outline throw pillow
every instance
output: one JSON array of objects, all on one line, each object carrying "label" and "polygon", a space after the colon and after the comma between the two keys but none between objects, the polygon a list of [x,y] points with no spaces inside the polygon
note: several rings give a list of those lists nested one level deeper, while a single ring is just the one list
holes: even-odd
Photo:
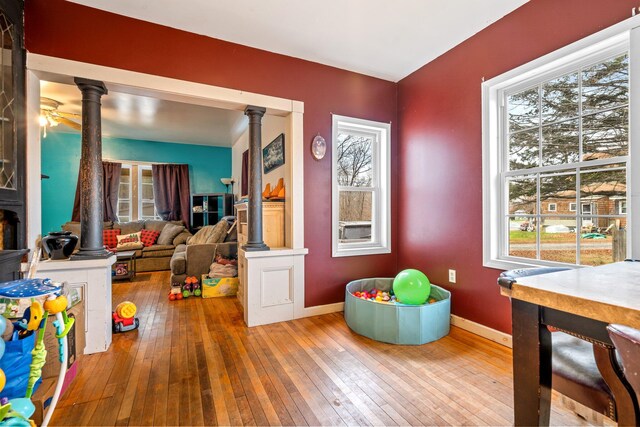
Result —
[{"label": "throw pillow", "polygon": [[173,241],[178,234],[179,234],[186,229],[183,225],[178,225],[171,223],[167,223],[162,230],[157,240],[157,244],[162,245],[172,245]]},{"label": "throw pillow", "polygon": [[157,231],[148,229],[143,229],[140,233],[140,240],[143,244],[146,248],[155,244],[161,232]]},{"label": "throw pillow", "polygon": [[118,242],[117,236],[120,235],[120,229],[107,229],[103,230],[103,242],[106,248],[111,249],[117,248]]},{"label": "throw pillow", "polygon": [[129,250],[135,250],[140,249],[144,246],[140,240],[140,232],[136,232],[138,233],[133,233],[122,235],[117,236],[118,243],[116,248],[118,251]]},{"label": "throw pillow", "polygon": [[185,244],[187,241],[192,235],[189,231],[185,230],[179,234],[175,237],[173,241],[173,245],[177,247],[181,244]]}]

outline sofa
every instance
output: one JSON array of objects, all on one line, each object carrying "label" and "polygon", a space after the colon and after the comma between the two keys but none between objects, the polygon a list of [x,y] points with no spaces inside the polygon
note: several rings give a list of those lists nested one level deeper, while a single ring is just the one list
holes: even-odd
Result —
[{"label": "sofa", "polygon": [[229,230],[225,233],[223,242],[213,243],[190,244],[192,240],[188,240],[184,244],[178,245],[170,261],[171,277],[170,284],[177,283],[183,284],[187,276],[195,276],[200,280],[202,274],[208,274],[216,255],[220,255],[226,258],[237,258],[237,231],[236,227],[232,226],[235,221],[235,217],[231,216],[222,219],[221,221],[227,221],[230,225]]},{"label": "sofa", "polygon": [[[160,245],[156,244],[151,246],[136,250],[136,272],[144,272],[166,270],[170,269],[170,261],[177,247],[185,243],[192,234],[186,229],[175,237],[171,245]],[[103,229],[121,229],[120,234],[125,234],[136,233],[144,229],[148,229],[161,232],[166,224],[171,223],[178,225],[185,225],[180,221],[142,220],[143,221],[119,222],[104,222]],[[71,221],[64,224],[61,228],[65,231],[69,231],[81,238],[80,223]],[[79,240],[75,250],[79,249],[80,239]]]}]

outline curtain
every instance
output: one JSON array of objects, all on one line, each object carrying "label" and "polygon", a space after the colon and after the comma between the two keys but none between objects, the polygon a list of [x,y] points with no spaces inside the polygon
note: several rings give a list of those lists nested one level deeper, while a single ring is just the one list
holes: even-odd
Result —
[{"label": "curtain", "polygon": [[[106,162],[102,162],[103,172],[103,221],[117,221],[117,211],[119,184],[122,165],[120,163]],[[72,221],[80,221],[80,182],[81,178],[79,173],[72,214]]]},{"label": "curtain", "polygon": [[188,165],[184,164],[180,165],[174,164],[152,164],[154,198],[157,211],[163,220],[182,220],[188,228],[190,225],[190,191],[189,172]]},{"label": "curtain", "polygon": [[249,165],[248,167],[249,150],[243,151],[242,158],[241,183],[241,187],[240,198],[248,195],[248,183],[249,179],[248,175],[249,175],[248,171]]}]

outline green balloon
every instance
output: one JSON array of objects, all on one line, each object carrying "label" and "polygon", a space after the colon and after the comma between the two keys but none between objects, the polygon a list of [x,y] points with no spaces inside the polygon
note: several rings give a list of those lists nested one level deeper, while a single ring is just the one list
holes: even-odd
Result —
[{"label": "green balloon", "polygon": [[393,284],[393,290],[399,302],[404,304],[419,305],[424,304],[430,295],[431,285],[429,280],[425,274],[418,270],[412,269],[408,269],[400,272],[395,278]]}]

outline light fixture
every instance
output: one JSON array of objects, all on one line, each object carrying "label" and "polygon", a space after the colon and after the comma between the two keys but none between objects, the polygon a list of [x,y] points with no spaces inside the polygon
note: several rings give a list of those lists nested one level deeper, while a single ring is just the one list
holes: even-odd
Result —
[{"label": "light fixture", "polygon": [[326,153],[326,142],[324,138],[319,134],[314,137],[311,146],[311,150],[314,157],[318,160],[322,159]]},{"label": "light fixture", "polygon": [[236,181],[232,178],[220,178],[221,183],[226,186],[226,193],[229,193],[229,185],[231,185],[231,191],[233,194],[233,186],[235,182]]}]

